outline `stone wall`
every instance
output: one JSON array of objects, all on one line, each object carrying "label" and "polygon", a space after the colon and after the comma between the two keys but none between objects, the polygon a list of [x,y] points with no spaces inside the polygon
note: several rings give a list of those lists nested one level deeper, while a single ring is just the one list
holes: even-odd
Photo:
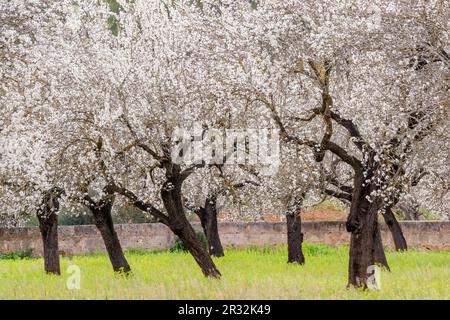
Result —
[{"label": "stone wall", "polygon": [[[220,235],[224,246],[229,247],[259,246],[268,245],[278,245],[286,243],[286,228],[285,223],[258,222],[244,223],[227,222],[219,224]],[[124,249],[136,248],[156,250],[171,248],[175,242],[175,238],[168,228],[161,224],[124,224],[115,226]],[[450,250],[450,221],[409,221],[401,223],[409,247],[424,250],[437,249]],[[105,250],[102,240],[95,226],[90,225],[86,226],[64,226],[59,228],[60,250],[62,254],[69,255],[92,253]],[[349,241],[349,235],[346,231],[344,222],[336,221],[303,222],[304,241],[312,243],[322,243],[332,245],[347,245]],[[4,253],[32,248],[35,255],[42,255],[42,244],[38,228],[31,227],[29,228],[0,228],[0,253]],[[386,247],[393,248],[392,238],[386,225],[381,225],[383,242]],[[199,224],[194,224],[195,229],[200,230]]]}]

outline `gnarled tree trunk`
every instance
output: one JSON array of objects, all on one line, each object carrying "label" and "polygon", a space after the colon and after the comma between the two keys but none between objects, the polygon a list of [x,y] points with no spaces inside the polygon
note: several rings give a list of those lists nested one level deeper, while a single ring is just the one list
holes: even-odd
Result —
[{"label": "gnarled tree trunk", "polygon": [[380,257],[382,250],[376,243],[378,238],[376,230],[377,218],[377,211],[372,209],[368,213],[364,218],[360,227],[358,230],[351,233],[349,268],[349,286],[357,287],[368,288],[368,279],[370,270],[369,267],[373,266],[378,262],[386,259]]},{"label": "gnarled tree trunk", "polygon": [[[386,270],[390,271],[390,268],[387,261],[382,241],[380,229],[378,221],[377,221],[375,222],[374,223],[374,254],[374,261],[376,265],[384,267]],[[378,220],[378,214],[375,219]]]},{"label": "gnarled tree trunk", "polygon": [[97,205],[91,204],[89,207],[94,216],[97,229],[100,231],[103,240],[110,260],[114,271],[115,272],[127,274],[131,272],[131,269],[125,257],[117,234],[114,227],[111,213],[113,202],[113,197],[106,199],[102,199]]},{"label": "gnarled tree trunk", "polygon": [[43,242],[43,254],[45,271],[49,274],[61,275],[60,266],[58,240],[58,218],[57,213],[59,209],[59,202],[58,200],[62,193],[60,190],[54,189],[45,194],[41,206],[37,212],[37,217],[39,221],[39,227]]},{"label": "gnarled tree trunk", "polygon": [[300,212],[286,213],[287,229],[287,234],[288,256],[288,263],[292,263],[303,264],[305,263],[305,258],[302,251],[303,235],[301,228],[301,221]]},{"label": "gnarled tree trunk", "polygon": [[43,242],[43,253],[45,271],[50,274],[61,275],[60,268],[59,254],[58,243],[58,221],[57,214],[51,212],[48,216],[38,215],[39,223],[40,230]]},{"label": "gnarled tree trunk", "polygon": [[394,241],[395,249],[398,251],[406,251],[407,249],[407,244],[400,225],[392,211],[391,207],[387,207],[382,213],[385,221],[392,235]]},{"label": "gnarled tree trunk", "polygon": [[202,207],[196,212],[200,219],[203,230],[206,237],[207,238],[209,254],[216,257],[224,257],[224,252],[223,247],[221,243],[220,236],[218,230],[217,216],[216,197],[214,196],[210,196],[206,198],[204,207]]},{"label": "gnarled tree trunk", "polygon": [[363,184],[365,178],[362,172],[356,172],[355,175],[354,187],[350,212],[346,225],[347,231],[351,232],[351,236],[349,256],[349,270],[348,285],[353,287],[368,288],[368,282],[371,270],[376,265],[381,265],[389,269],[382,245],[378,222],[379,201],[375,198],[370,201],[367,199],[373,190],[373,186]]},{"label": "gnarled tree trunk", "polygon": [[184,245],[192,255],[206,277],[220,278],[221,275],[208,253],[204,248],[200,240],[196,235],[195,231],[187,219],[184,210],[181,193],[181,186],[182,182],[179,177],[175,176],[176,177],[169,178],[162,188],[161,193],[162,199],[169,218],[169,224],[168,226],[175,235],[177,235]]}]

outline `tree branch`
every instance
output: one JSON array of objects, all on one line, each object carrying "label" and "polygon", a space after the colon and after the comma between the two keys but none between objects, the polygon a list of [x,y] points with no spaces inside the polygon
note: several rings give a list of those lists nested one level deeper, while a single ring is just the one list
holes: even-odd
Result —
[{"label": "tree branch", "polygon": [[336,113],[331,111],[330,114],[332,119],[337,123],[345,128],[349,133],[351,137],[356,138],[352,140],[352,141],[358,149],[362,151],[364,147],[368,150],[371,150],[371,147],[366,143],[362,137],[356,124],[354,124],[352,120],[342,118],[339,114]]},{"label": "tree branch", "polygon": [[352,197],[351,194],[345,193],[346,192],[341,192],[329,189],[324,189],[324,192],[328,195],[332,196],[341,200],[344,200],[350,202],[352,201]]},{"label": "tree branch", "polygon": [[150,204],[142,201],[131,191],[123,187],[114,184],[112,187],[114,191],[129,199],[134,206],[141,210],[145,212],[147,212],[154,216],[158,221],[168,226],[169,224],[169,220],[167,216],[162,212]]}]

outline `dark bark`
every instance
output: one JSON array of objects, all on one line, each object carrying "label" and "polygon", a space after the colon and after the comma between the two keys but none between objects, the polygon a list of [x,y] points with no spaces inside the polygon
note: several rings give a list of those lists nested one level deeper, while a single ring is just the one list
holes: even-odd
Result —
[{"label": "dark bark", "polygon": [[43,242],[43,254],[45,271],[49,274],[61,275],[60,266],[58,240],[58,218],[57,213],[59,209],[59,199],[61,192],[55,189],[50,191],[44,195],[43,201],[41,206],[37,212],[37,217],[39,221],[39,227]]},{"label": "dark bark", "polygon": [[168,215],[168,226],[175,235],[177,235],[184,245],[192,255],[206,277],[220,278],[221,275],[208,253],[204,248],[200,240],[196,235],[195,231],[187,219],[184,210],[181,192],[182,179],[175,172],[174,176],[170,177],[161,190],[161,194],[164,205]]},{"label": "dark bark", "polygon": [[391,233],[393,238],[396,251],[406,251],[407,249],[407,244],[400,225],[392,211],[391,207],[387,207],[382,213],[385,221]]},{"label": "dark bark", "polygon": [[129,274],[131,269],[126,259],[121,246],[120,241],[114,227],[111,212],[113,204],[113,196],[108,196],[96,203],[91,200],[89,207],[94,217],[97,228],[100,232],[113,268],[114,272]]},{"label": "dark bark", "polygon": [[[397,251],[407,251],[407,244],[402,231],[400,225],[392,211],[392,207],[390,206],[385,209],[382,213],[385,221],[392,235],[394,241],[395,247]],[[341,191],[326,189],[323,191],[327,194],[335,197],[339,199],[344,202],[350,202],[351,204],[352,199],[352,195],[348,191],[352,192],[353,188],[345,186],[340,186]],[[345,189],[347,191],[342,191]]]},{"label": "dark bark", "polygon": [[194,258],[197,263],[200,267],[203,274],[207,277],[218,278],[222,277],[219,271],[216,267],[209,254],[205,249],[203,245],[196,235],[194,230],[191,225],[187,222],[179,225],[172,225],[171,229],[179,238]]},{"label": "dark bark", "polygon": [[[390,268],[388,264],[383,245],[381,235],[378,221],[376,221],[374,227],[374,261],[376,265],[383,267],[390,272]],[[375,220],[378,220],[378,216],[377,214],[377,219]]]},{"label": "dark bark", "polygon": [[207,239],[208,245],[209,254],[216,257],[224,257],[224,252],[223,247],[221,243],[220,236],[218,230],[217,215],[217,211],[216,202],[217,200],[215,196],[208,196],[205,201],[205,205],[198,210],[196,210],[196,213],[199,217],[201,222],[202,228]]},{"label": "dark bark", "polygon": [[305,263],[305,258],[302,251],[303,235],[301,231],[301,221],[300,212],[295,212],[286,214],[287,228],[287,233],[288,255],[288,263],[292,263],[303,264]]},{"label": "dark bark", "polygon": [[389,269],[382,245],[378,222],[378,212],[380,205],[380,201],[376,199],[368,200],[367,197],[375,190],[373,186],[364,184],[364,175],[360,172],[356,172],[354,179],[354,187],[350,212],[346,225],[347,229],[351,234],[349,258],[349,272],[348,285],[353,287],[368,288],[369,267],[377,264],[382,265],[386,268]]},{"label": "dark bark", "polygon": [[376,222],[376,216],[377,214],[375,210],[370,210],[371,212],[366,215],[365,220],[357,231],[352,231],[351,236],[349,258],[349,286],[366,288],[368,287],[367,282],[369,274],[369,267],[375,265],[375,248],[376,234],[374,226]]}]

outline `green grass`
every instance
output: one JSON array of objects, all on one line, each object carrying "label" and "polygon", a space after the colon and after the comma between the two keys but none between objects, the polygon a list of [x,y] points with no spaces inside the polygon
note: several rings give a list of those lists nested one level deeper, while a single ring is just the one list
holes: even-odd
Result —
[{"label": "green grass", "polygon": [[419,209],[418,207],[418,212],[422,215],[425,220],[441,220],[442,218],[438,215],[432,212],[432,211],[422,207],[420,207]]},{"label": "green grass", "polygon": [[33,250],[31,249],[26,249],[28,250],[17,251],[4,254],[0,254],[0,260],[19,260],[23,259],[32,258],[33,256]]},{"label": "green grass", "polygon": [[[226,256],[215,260],[223,276],[221,280],[205,279],[191,256],[183,252],[147,252],[140,250],[133,250],[126,253],[128,260],[134,271],[132,276],[128,277],[114,275],[107,256],[103,254],[85,256],[63,257],[61,262],[63,273],[62,277],[46,275],[43,271],[43,259],[0,260],[0,299],[450,299],[450,251],[430,251],[424,252],[412,251],[401,253],[387,252],[392,272],[382,271],[381,278],[381,290],[365,292],[353,289],[346,289],[348,249],[344,247],[335,248],[323,245],[312,245],[306,244],[304,249],[307,265],[301,266],[286,264],[287,247],[264,248],[230,249],[226,251]],[[81,290],[67,290],[66,283],[69,275],[66,271],[70,264],[81,268]]]}]

